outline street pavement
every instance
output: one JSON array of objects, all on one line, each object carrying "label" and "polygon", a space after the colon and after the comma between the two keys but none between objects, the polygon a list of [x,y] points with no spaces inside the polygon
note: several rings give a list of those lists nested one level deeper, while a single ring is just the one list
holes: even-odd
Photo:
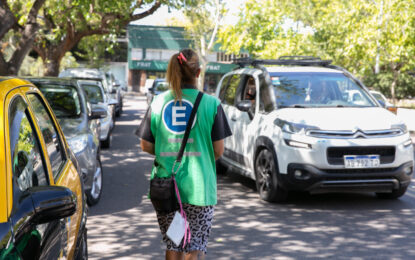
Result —
[{"label": "street pavement", "polygon": [[[218,176],[218,202],[206,259],[415,259],[415,183],[413,182],[405,196],[397,200],[379,200],[372,194],[321,194],[317,195],[297,194],[286,204],[271,204],[260,200],[255,189],[254,181],[229,172]],[[133,132],[143,117],[147,107],[144,96],[128,94],[125,99],[125,110],[116,123],[113,134],[113,143],[110,149],[102,151],[102,160],[104,172],[103,193],[100,202],[89,209],[88,224],[88,247],[90,259],[164,259],[164,247],[158,227],[156,217],[150,202],[146,196],[149,185],[149,177],[153,157],[141,151],[138,138],[134,136]]]}]

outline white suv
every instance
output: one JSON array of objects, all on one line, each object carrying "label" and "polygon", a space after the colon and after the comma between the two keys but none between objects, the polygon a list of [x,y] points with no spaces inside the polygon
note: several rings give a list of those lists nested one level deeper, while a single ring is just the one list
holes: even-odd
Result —
[{"label": "white suv", "polygon": [[[287,199],[288,191],[332,192],[345,191],[374,191],[380,198],[398,198],[405,193],[412,177],[414,153],[411,140],[405,125],[394,114],[383,108],[362,84],[348,72],[339,67],[330,65],[330,61],[309,57],[284,57],[277,60],[238,60],[240,68],[226,74],[221,80],[216,91],[216,96],[220,99],[234,135],[225,140],[225,151],[218,165],[229,167],[255,180],[261,198],[267,201],[283,201]],[[356,100],[350,99],[350,93],[359,93],[360,98]],[[247,64],[251,68],[244,68]]]}]

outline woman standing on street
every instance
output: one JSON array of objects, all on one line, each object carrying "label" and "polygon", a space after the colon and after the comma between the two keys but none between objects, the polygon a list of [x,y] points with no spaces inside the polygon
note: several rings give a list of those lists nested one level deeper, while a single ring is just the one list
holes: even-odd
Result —
[{"label": "woman standing on street", "polygon": [[[222,154],[224,150],[224,139],[232,134],[219,100],[205,93],[199,105],[185,150],[180,169],[176,176],[177,183],[182,203],[191,231],[190,242],[183,247],[183,240],[178,247],[166,236],[166,232],[174,216],[175,212],[167,214],[156,212],[163,239],[167,246],[166,251],[166,259],[203,259],[207,249],[207,245],[212,223],[214,211],[214,206],[217,202],[217,188],[215,162]],[[143,151],[155,155],[155,165],[152,170],[151,179],[155,177],[156,171],[158,177],[171,177],[171,170],[179,150],[188,119],[194,103],[199,92],[195,85],[200,72],[198,55],[192,49],[184,49],[171,57],[167,71],[167,80],[170,86],[170,90],[158,95],[151,104],[138,130],[138,134],[141,139],[141,147]]]}]

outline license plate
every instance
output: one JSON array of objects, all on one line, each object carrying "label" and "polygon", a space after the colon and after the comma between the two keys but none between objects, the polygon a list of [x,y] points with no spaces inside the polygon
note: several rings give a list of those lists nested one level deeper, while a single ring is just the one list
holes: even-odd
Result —
[{"label": "license plate", "polygon": [[380,163],[380,159],[379,155],[345,155],[344,158],[345,168],[372,168],[379,167]]}]

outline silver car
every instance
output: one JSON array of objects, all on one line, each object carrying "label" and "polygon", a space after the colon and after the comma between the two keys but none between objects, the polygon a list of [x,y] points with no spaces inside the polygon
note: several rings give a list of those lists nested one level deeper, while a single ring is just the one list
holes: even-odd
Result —
[{"label": "silver car", "polygon": [[101,80],[78,80],[79,86],[83,89],[86,94],[88,101],[92,106],[94,108],[100,108],[104,109],[108,111],[106,116],[100,120],[101,127],[100,128],[99,139],[103,148],[110,148],[112,140],[112,135],[111,133],[114,126],[114,106],[115,102],[107,96],[100,81]]},{"label": "silver car", "polygon": [[114,75],[109,71],[105,72],[104,70],[95,68],[68,68],[59,73],[59,77],[71,77],[82,78],[95,79],[100,79],[105,92],[110,98],[115,100],[114,117],[120,115],[122,111],[122,107],[121,90],[116,86]]},{"label": "silver car", "polygon": [[71,79],[51,78],[27,78],[38,87],[47,99],[55,114],[64,133],[66,139],[80,166],[84,183],[84,189],[87,196],[87,201],[89,205],[95,205],[99,201],[102,192],[103,174],[100,156],[100,149],[98,136],[99,122],[98,120],[106,116],[108,112],[102,108],[90,108],[83,90],[78,85],[76,80]]}]

